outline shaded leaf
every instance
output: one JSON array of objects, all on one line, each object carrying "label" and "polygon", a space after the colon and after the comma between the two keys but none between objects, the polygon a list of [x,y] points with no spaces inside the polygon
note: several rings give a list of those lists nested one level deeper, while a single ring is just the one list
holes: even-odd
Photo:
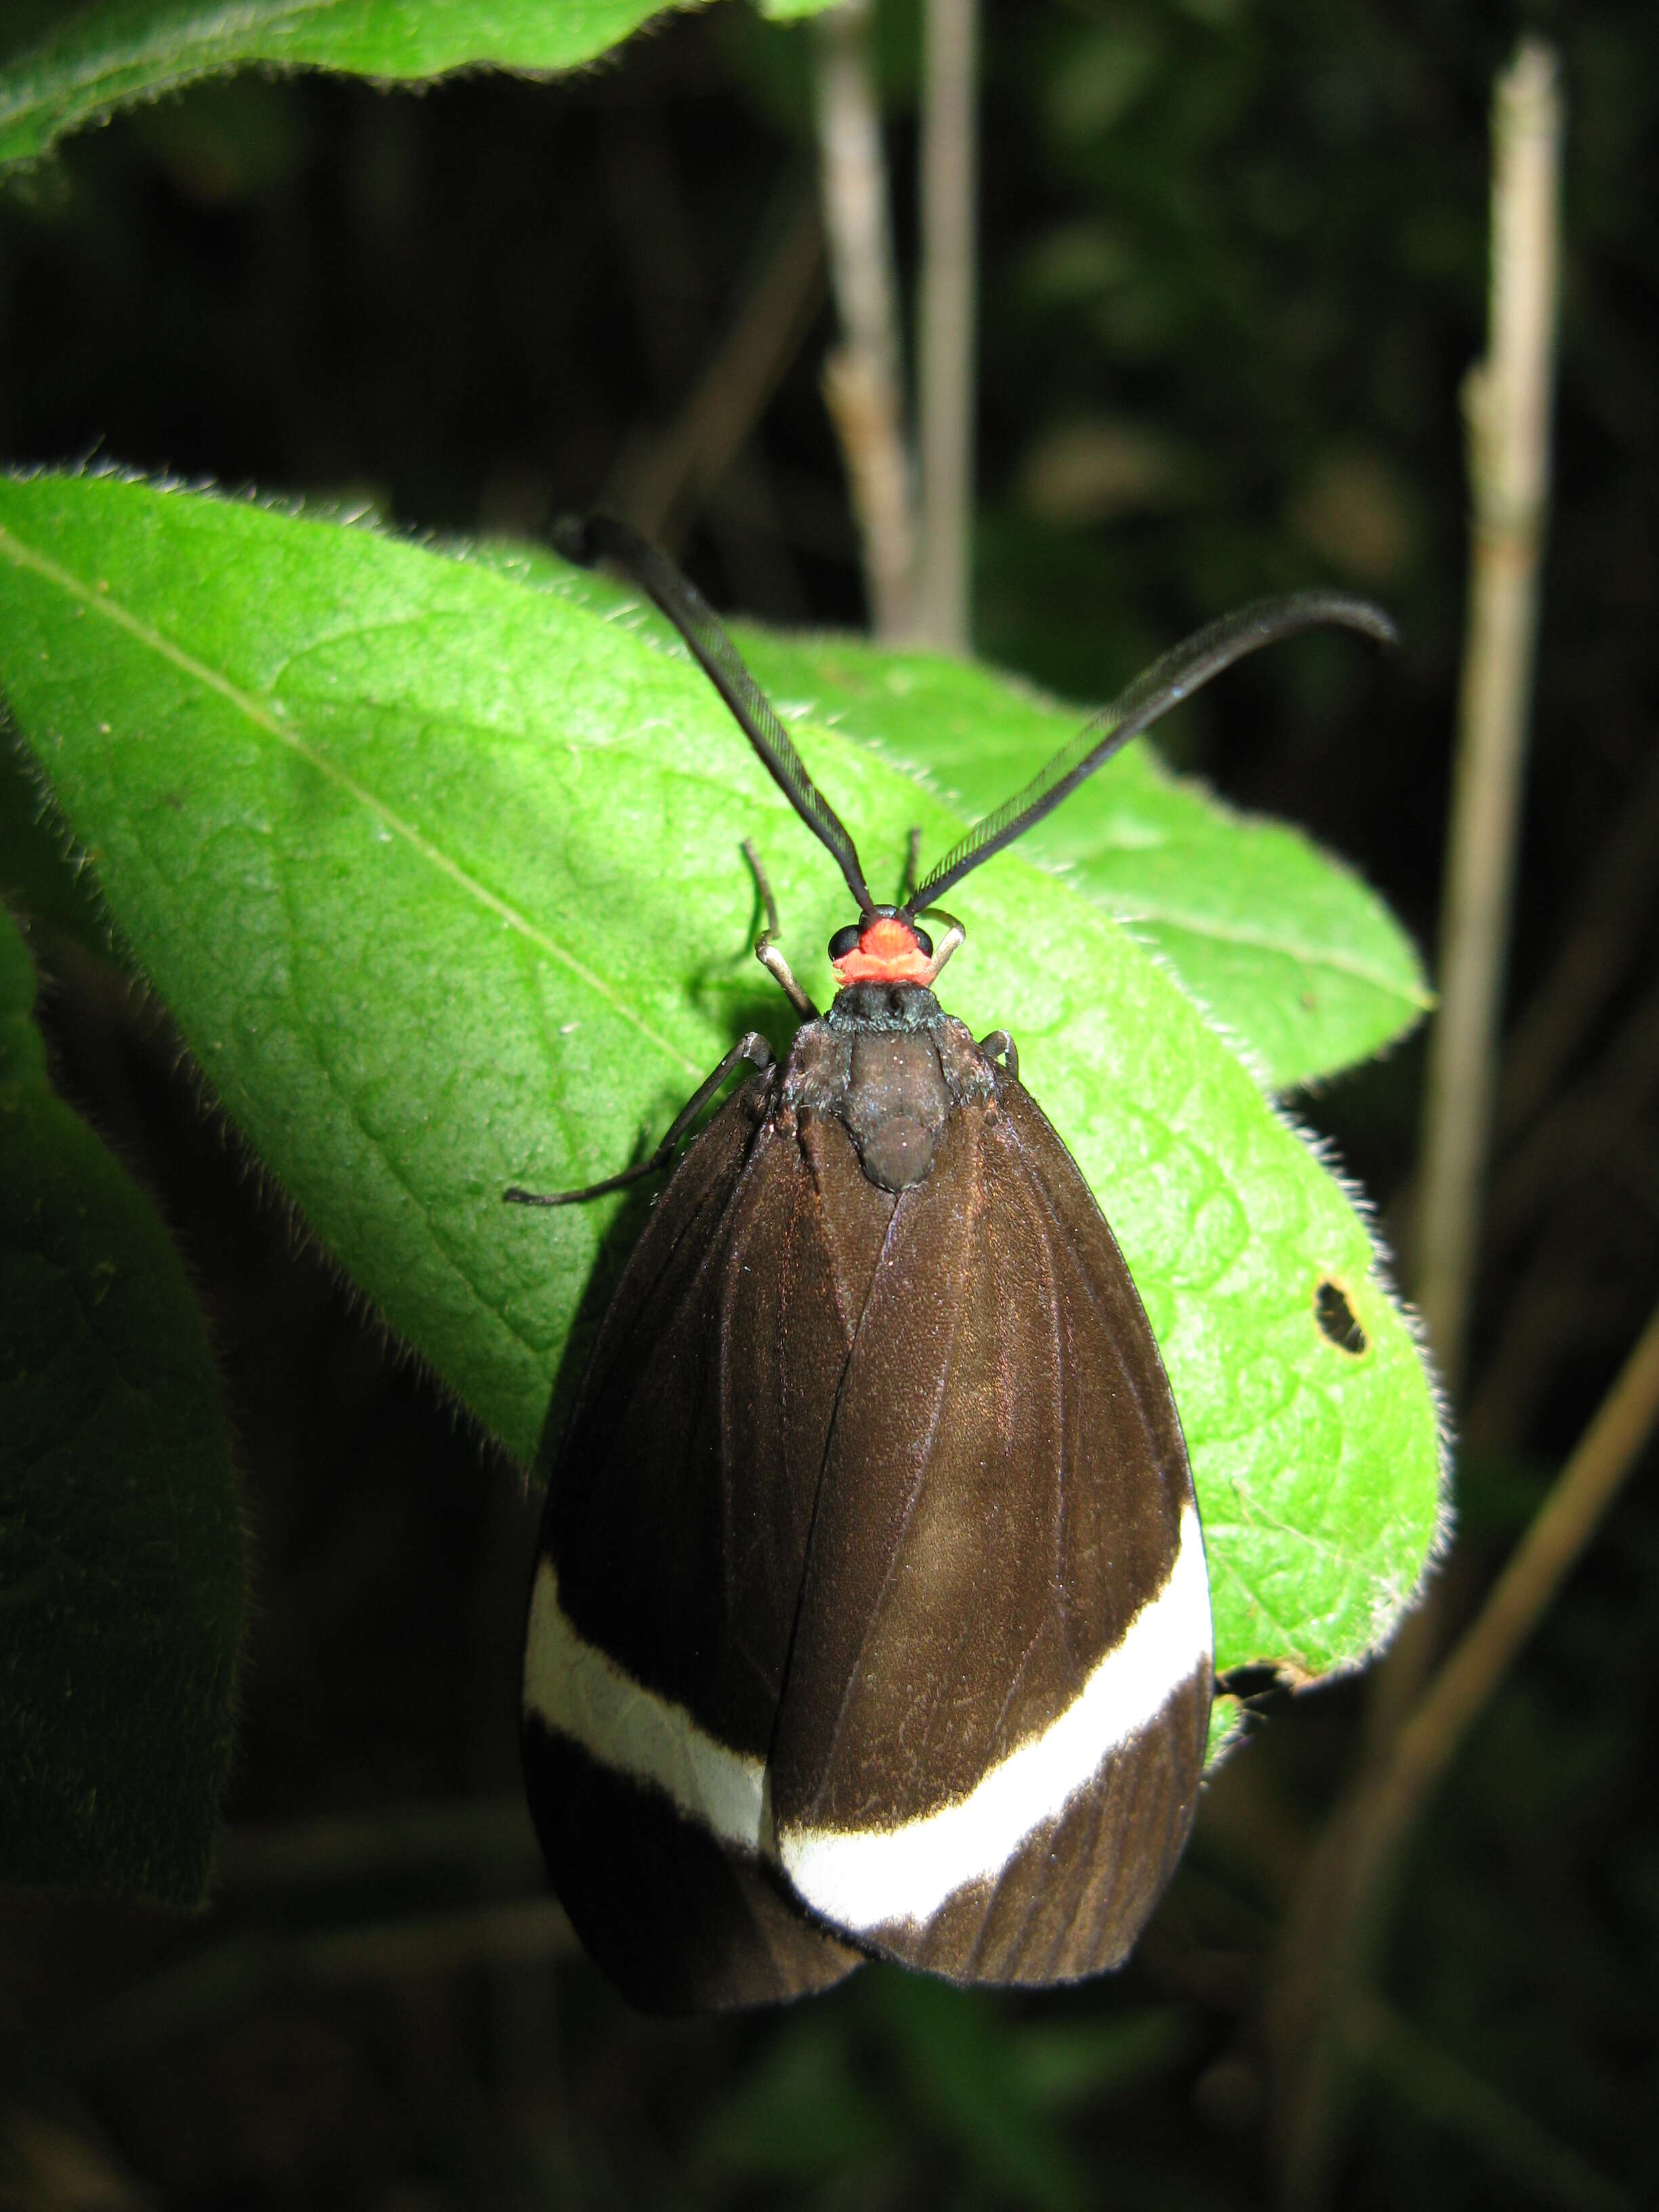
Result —
[{"label": "shaded leaf", "polygon": [[22,909],[32,919],[46,921],[102,958],[111,953],[110,930],[98,904],[92,878],[55,817],[31,758],[0,730],[0,902]]},{"label": "shaded leaf", "polygon": [[1011,2045],[1010,2061],[1023,2096],[1045,2109],[1065,2110],[1117,2095],[1183,2063],[1192,2054],[1199,2027],[1192,2013],[1171,2005],[1150,2009],[1050,2022],[1025,2021]]},{"label": "shaded leaf", "polygon": [[779,2023],[759,2062],[707,2123],[694,2149],[692,2165],[717,2173],[805,2186],[841,2176],[894,2147],[877,2101],[855,2075],[842,2022],[820,2008],[796,2010]]},{"label": "shaded leaf", "polygon": [[201,1899],[231,1743],[233,1680],[244,1614],[243,1536],[224,1415],[204,1327],[179,1258],[153,1208],[96,1137],[48,1088],[43,1045],[30,1018],[35,981],[21,936],[0,913],[0,1878],[194,1903]]},{"label": "shaded leaf", "polygon": [[251,65],[324,68],[388,80],[419,80],[468,66],[485,65],[520,71],[558,71],[595,58],[664,9],[663,0],[446,0],[442,6],[395,5],[383,0],[105,0],[77,11],[0,65],[0,166],[38,158],[61,136],[136,100],[152,100],[204,77]]},{"label": "shaded leaf", "polygon": [[1054,2129],[1015,2060],[1017,2043],[995,1998],[926,1977],[880,1968],[866,1974],[859,1992],[930,2131],[990,2188],[994,2201],[1042,2212],[1077,2212],[1095,2199],[1078,2156]]}]

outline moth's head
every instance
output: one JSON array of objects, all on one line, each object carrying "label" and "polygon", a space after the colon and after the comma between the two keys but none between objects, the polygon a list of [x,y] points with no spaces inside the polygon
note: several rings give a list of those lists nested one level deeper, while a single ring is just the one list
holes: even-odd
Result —
[{"label": "moth's head", "polygon": [[935,960],[932,939],[902,908],[879,905],[865,913],[857,922],[838,931],[830,941],[829,952],[838,988],[865,982],[932,984],[940,963]]}]

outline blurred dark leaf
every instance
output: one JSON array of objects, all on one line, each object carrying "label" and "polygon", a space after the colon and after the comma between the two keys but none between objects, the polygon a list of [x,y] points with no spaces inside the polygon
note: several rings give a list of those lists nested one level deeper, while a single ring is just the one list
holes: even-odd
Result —
[{"label": "blurred dark leaf", "polygon": [[859,1992],[876,2031],[887,2045],[921,2120],[996,2203],[1032,2209],[1032,2212],[1078,2212],[1095,2197],[1081,2160],[1053,2128],[1013,2056],[1017,2039],[994,1999],[893,1968],[866,1972]]},{"label": "blurred dark leaf", "polygon": [[184,1906],[201,1900],[231,1744],[234,1678],[244,1617],[243,1533],[223,1408],[203,1323],[179,1259],[155,1212],[94,1135],[47,1087],[44,1048],[31,1018],[35,979],[21,937],[0,911],[0,1880],[140,1896]]},{"label": "blurred dark leaf", "polygon": [[692,2151],[692,2166],[713,2176],[807,2188],[836,2176],[846,2186],[875,2159],[895,2153],[898,2139],[878,2100],[858,2076],[843,2021],[810,2008],[783,2017],[757,2063],[738,2082],[702,2131]]}]

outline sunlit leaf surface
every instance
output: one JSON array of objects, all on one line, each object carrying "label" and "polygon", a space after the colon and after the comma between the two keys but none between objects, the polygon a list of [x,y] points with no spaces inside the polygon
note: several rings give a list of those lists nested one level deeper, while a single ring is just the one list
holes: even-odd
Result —
[{"label": "sunlit leaf surface", "polygon": [[[608,1206],[528,1216],[501,1206],[506,1184],[558,1188],[614,1170],[653,1135],[745,1024],[787,1038],[787,1010],[749,954],[757,915],[738,840],[750,835],[768,857],[805,986],[823,998],[827,935],[847,917],[845,890],[692,667],[586,606],[489,568],[337,525],[106,477],[36,477],[0,490],[0,678],[38,764],[95,864],[111,911],[231,1116],[358,1283],[478,1417],[523,1458],[534,1452],[562,1352],[595,1264]],[[1192,1449],[1211,1555],[1220,1664],[1269,1658],[1308,1674],[1352,1662],[1373,1644],[1417,1583],[1437,1525],[1436,1413],[1415,1344],[1387,1293],[1364,1222],[1164,968],[1066,882],[1012,856],[968,880],[957,899],[971,933],[942,994],[979,1032],[1006,1024],[1019,1039],[1023,1075],[1073,1151],[1118,1232],[1159,1338]],[[956,836],[960,817],[847,734],[801,724],[803,750],[873,866],[919,821],[929,850]],[[1362,1334],[1351,1350],[1320,1328],[1322,1285],[1339,1285]]]}]

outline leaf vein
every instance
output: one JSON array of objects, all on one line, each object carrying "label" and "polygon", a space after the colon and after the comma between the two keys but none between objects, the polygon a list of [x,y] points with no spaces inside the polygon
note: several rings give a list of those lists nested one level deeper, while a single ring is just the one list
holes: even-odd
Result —
[{"label": "leaf vein", "polygon": [[698,1065],[641,1018],[601,976],[533,923],[528,916],[477,880],[424,835],[244,690],[173,641],[112,597],[90,589],[80,578],[18,538],[11,529],[0,524],[0,548],[16,565],[30,569],[111,623],[197,683],[217,694],[255,727],[279,743],[368,811],[438,872],[584,983],[653,1048],[694,1077]]}]

